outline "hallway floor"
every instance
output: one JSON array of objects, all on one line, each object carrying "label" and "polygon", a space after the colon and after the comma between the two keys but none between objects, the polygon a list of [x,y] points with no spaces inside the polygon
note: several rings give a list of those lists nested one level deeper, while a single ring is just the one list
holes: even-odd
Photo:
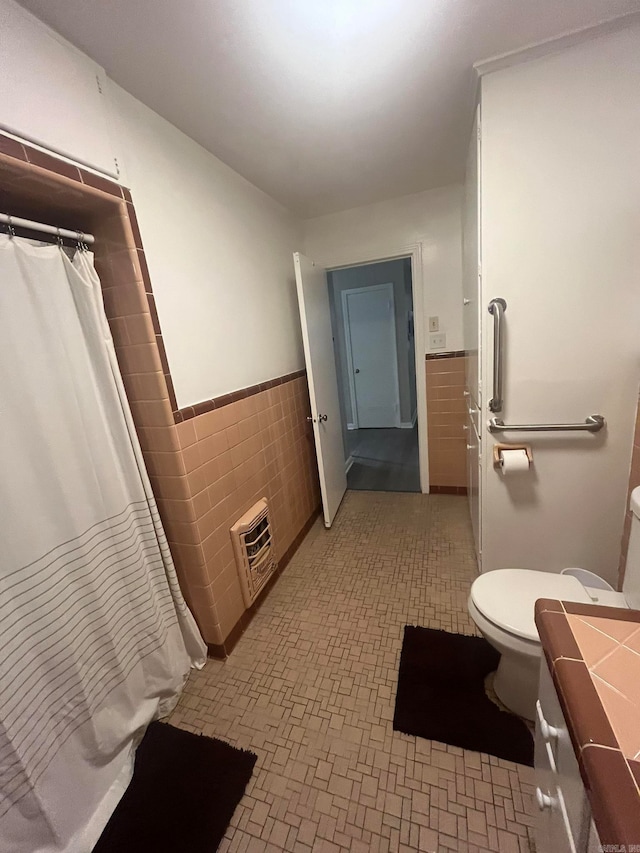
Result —
[{"label": "hallway floor", "polygon": [[196,732],[218,737],[258,754],[257,768],[219,850],[252,853],[291,851],[322,853],[385,851],[499,851],[503,853],[531,853],[533,769],[491,757],[392,731],[396,678],[404,624],[416,624],[469,634],[475,632],[466,611],[466,598],[476,570],[465,498],[348,491],[333,528],[327,532],[318,521],[226,662],[209,661],[203,671],[193,673],[170,722]]},{"label": "hallway floor", "polygon": [[349,454],[353,457],[353,463],[347,475],[348,488],[354,490],[391,491],[404,492],[420,492],[420,482],[417,424],[413,429],[361,429],[348,431]]}]

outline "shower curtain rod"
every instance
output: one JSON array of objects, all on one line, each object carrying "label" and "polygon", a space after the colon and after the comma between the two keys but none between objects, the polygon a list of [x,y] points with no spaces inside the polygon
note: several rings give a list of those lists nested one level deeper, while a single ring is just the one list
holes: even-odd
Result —
[{"label": "shower curtain rod", "polygon": [[94,235],[78,231],[74,231],[45,224],[22,218],[9,215],[4,213],[0,213],[0,223],[6,224],[10,227],[14,226],[73,240],[90,245],[94,244],[95,240]]}]

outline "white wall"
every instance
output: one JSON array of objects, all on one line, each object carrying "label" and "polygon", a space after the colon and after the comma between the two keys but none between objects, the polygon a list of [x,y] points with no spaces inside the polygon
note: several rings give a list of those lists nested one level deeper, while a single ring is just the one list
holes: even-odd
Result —
[{"label": "white wall", "polygon": [[106,77],[102,68],[11,0],[0,0],[0,126],[26,139],[73,158],[78,162],[113,175],[116,171],[115,152],[109,130],[108,114],[103,93]]},{"label": "white wall", "polygon": [[[86,161],[98,168],[113,169],[115,155],[122,170],[121,180],[132,191],[153,284],[165,344],[179,406],[185,406],[300,369],[303,362],[292,254],[303,245],[299,223],[282,207],[145,106],[104,77],[101,68],[10,0],[0,0],[3,47],[0,57],[0,122],[16,133],[32,135],[45,147],[65,150],[78,162]],[[103,94],[98,91],[96,74],[100,75]]]},{"label": "white wall", "polygon": [[301,246],[301,233],[295,220],[284,208],[115,84],[109,84],[116,114],[127,182],[133,195],[179,407],[188,405],[300,369],[304,366],[292,255]]},{"label": "white wall", "polygon": [[[304,224],[304,253],[320,264],[327,265],[347,264],[374,257],[379,252],[381,258],[414,243],[422,243],[424,298],[423,310],[426,317],[436,315],[440,317],[440,330],[446,333],[446,351],[462,350],[462,277],[461,254],[461,218],[462,186],[453,185],[308,220]],[[425,343],[428,349],[428,331]]]},{"label": "white wall", "polygon": [[[500,416],[507,422],[579,422],[592,413],[602,413],[608,421],[607,433],[529,435],[535,458],[534,470],[518,480],[504,481],[489,462],[494,439],[485,430],[483,482],[483,569],[515,565],[558,572],[564,566],[583,566],[615,582],[627,488],[640,361],[640,30],[634,29],[603,37],[543,58],[487,75],[482,81],[482,150],[481,163],[482,269],[484,341],[491,341],[491,319],[484,306],[497,295],[507,299],[506,407]],[[492,356],[490,344],[483,354],[485,424]],[[510,432],[510,441],[526,437]]]}]

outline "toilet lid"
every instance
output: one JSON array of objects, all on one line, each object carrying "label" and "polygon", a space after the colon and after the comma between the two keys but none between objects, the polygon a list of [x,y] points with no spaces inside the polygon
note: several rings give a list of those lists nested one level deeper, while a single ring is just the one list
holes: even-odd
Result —
[{"label": "toilet lid", "polygon": [[538,633],[534,619],[534,607],[536,600],[541,598],[556,599],[589,603],[590,600],[581,583],[573,576],[522,569],[500,569],[480,575],[472,585],[470,595],[472,601],[485,618],[499,627],[515,635],[531,641],[539,641]]}]

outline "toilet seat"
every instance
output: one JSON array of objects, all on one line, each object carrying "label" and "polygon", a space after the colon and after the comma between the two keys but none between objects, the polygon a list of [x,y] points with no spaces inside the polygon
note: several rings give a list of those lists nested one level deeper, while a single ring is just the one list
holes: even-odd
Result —
[{"label": "toilet seat", "polygon": [[546,598],[589,603],[590,599],[581,583],[573,576],[526,569],[500,569],[482,574],[473,582],[470,593],[471,600],[479,612],[489,621],[504,631],[528,641],[540,642],[534,619],[534,607],[537,599]]}]

